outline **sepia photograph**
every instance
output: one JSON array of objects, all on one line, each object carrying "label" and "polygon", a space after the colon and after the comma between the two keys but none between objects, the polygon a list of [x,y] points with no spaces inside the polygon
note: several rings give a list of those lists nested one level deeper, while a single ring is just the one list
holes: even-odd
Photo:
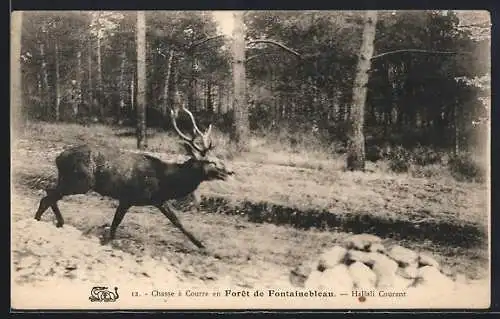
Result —
[{"label": "sepia photograph", "polygon": [[488,309],[491,303],[491,229],[490,208],[491,20],[489,11],[454,10],[302,11],[12,11],[10,28],[11,226],[11,311],[40,310],[141,310]]}]

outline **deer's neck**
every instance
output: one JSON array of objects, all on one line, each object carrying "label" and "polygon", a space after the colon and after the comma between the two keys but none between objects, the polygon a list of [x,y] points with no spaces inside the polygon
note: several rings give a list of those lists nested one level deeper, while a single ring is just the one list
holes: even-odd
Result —
[{"label": "deer's neck", "polygon": [[174,197],[182,197],[186,196],[196,190],[203,180],[203,174],[201,168],[191,166],[188,162],[177,166],[175,174],[170,175],[169,173],[168,181],[171,186],[169,190]]},{"label": "deer's neck", "polygon": [[203,175],[201,169],[195,168],[191,168],[187,167],[185,168],[181,168],[181,172],[183,177],[185,177],[185,184],[187,188],[191,187],[190,192],[194,191],[203,181]]}]

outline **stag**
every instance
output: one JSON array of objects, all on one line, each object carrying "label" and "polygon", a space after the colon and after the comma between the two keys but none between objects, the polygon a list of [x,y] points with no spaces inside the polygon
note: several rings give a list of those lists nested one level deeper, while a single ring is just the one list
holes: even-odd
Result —
[{"label": "stag", "polygon": [[[157,208],[183,233],[199,248],[204,248],[203,244],[184,228],[177,216],[169,200],[182,198],[194,192],[203,181],[223,180],[235,173],[225,167],[224,163],[214,157],[209,157],[208,154],[214,147],[210,136],[212,125],[204,132],[199,129],[192,113],[187,108],[181,107],[189,116],[193,126],[193,133],[191,137],[183,133],[177,126],[176,119],[179,111],[170,110],[173,127],[182,140],[183,145],[189,159],[182,163],[164,162],[157,158],[144,154],[129,153],[113,149],[103,148],[86,145],[75,146],[62,152],[55,160],[58,172],[58,179],[56,187],[46,189],[47,195],[40,200],[39,206],[34,219],[39,220],[44,212],[51,206],[57,220],[56,227],[63,227],[64,221],[57,203],[65,196],[80,194],[85,194],[92,190],[99,194],[119,201],[108,235],[104,237],[103,244],[115,238],[116,231],[128,210],[133,206],[153,206]],[[197,136],[201,137],[202,145],[196,145],[195,140]]]}]

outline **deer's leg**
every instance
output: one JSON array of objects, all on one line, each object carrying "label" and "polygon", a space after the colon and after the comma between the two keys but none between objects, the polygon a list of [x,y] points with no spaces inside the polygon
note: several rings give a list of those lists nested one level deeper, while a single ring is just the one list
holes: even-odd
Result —
[{"label": "deer's leg", "polygon": [[120,202],[116,210],[110,229],[108,240],[110,240],[114,239],[117,227],[119,226],[123,219],[126,213],[131,206],[127,204]]},{"label": "deer's leg", "polygon": [[88,174],[75,176],[69,175],[72,178],[68,178],[64,173],[59,172],[57,186],[53,189],[46,189],[47,194],[48,195],[41,199],[38,210],[35,215],[35,220],[40,220],[45,211],[50,207],[51,207],[55,215],[57,221],[56,226],[61,228],[64,224],[64,220],[57,204],[57,202],[65,196],[79,194],[84,194],[91,189],[91,180]]},{"label": "deer's leg", "polygon": [[57,204],[57,201],[51,205],[51,207],[56,217],[57,223],[56,222],[56,227],[62,227],[64,224],[64,220]]},{"label": "deer's leg", "polygon": [[192,201],[195,209],[197,213],[201,212],[201,197],[197,192],[193,192],[191,196],[192,196]]},{"label": "deer's leg", "polygon": [[165,203],[167,209],[160,205],[155,206],[169,219],[169,220],[191,240],[191,242],[199,248],[205,248],[205,246],[189,232],[185,229],[177,217],[174,212],[174,210],[168,202]]},{"label": "deer's leg", "polygon": [[51,207],[55,214],[57,221],[56,227],[62,227],[64,223],[64,220],[56,202],[64,196],[57,189],[47,189],[47,196],[41,199],[39,205],[38,209],[35,215],[35,219],[39,221],[46,210]]}]

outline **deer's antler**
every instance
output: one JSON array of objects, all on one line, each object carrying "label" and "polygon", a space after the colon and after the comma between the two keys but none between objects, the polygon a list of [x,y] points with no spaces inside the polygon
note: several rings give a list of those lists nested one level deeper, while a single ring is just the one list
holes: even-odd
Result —
[{"label": "deer's antler", "polygon": [[[212,139],[211,141],[210,135],[212,127],[211,123],[204,134],[201,130],[200,130],[196,124],[195,118],[191,112],[184,106],[182,106],[181,109],[188,114],[192,122],[193,128],[193,137],[191,138],[181,132],[177,125],[176,120],[178,110],[171,109],[171,113],[172,123],[174,128],[179,136],[186,141],[198,151],[203,154],[204,154],[208,151],[213,148]],[[196,135],[201,136],[203,143],[203,147],[197,146],[194,142]]]},{"label": "deer's antler", "polygon": [[203,138],[202,139],[204,147],[207,149],[211,147],[212,143],[210,139],[210,135],[212,127],[212,124],[209,125],[207,129],[204,134],[200,129],[199,129],[197,125],[194,117],[192,113],[183,105],[181,108],[183,111],[187,113],[191,120],[193,125],[193,133],[198,135]]}]

